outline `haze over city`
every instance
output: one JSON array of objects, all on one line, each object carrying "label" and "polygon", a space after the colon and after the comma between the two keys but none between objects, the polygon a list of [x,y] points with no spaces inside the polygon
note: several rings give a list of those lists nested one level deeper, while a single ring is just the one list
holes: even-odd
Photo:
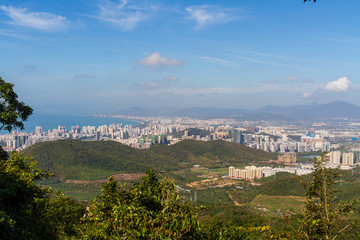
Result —
[{"label": "haze over city", "polygon": [[250,109],[262,107],[269,104],[285,106],[298,104],[327,103],[340,100],[359,105],[360,64],[359,60],[360,44],[360,22],[357,15],[360,8],[360,2],[356,0],[339,1],[331,0],[313,2],[293,1],[157,1],[95,1],[26,1],[0,1],[0,75],[7,81],[15,84],[15,90],[22,100],[38,111],[48,111],[94,113],[109,112],[133,106],[150,107],[191,107],[195,106]]}]

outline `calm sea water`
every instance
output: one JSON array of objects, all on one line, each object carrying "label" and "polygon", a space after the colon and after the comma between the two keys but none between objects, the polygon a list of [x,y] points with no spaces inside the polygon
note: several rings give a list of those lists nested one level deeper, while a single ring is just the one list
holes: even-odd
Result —
[{"label": "calm sea water", "polygon": [[[135,126],[141,124],[138,122],[130,120],[112,117],[88,116],[83,115],[67,114],[37,113],[30,116],[29,118],[24,124],[25,130],[16,129],[23,132],[34,132],[36,126],[42,126],[44,131],[46,131],[58,128],[59,125],[64,126],[69,130],[71,129],[71,126],[79,125],[80,127],[85,126],[95,126],[108,125],[114,123],[121,123],[124,125],[130,125]],[[2,130],[0,134],[7,134],[10,132]]]}]

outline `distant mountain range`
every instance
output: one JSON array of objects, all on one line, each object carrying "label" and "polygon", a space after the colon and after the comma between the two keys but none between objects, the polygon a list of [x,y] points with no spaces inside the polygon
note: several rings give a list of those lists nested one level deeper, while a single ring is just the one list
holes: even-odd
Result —
[{"label": "distant mountain range", "polygon": [[260,109],[255,110],[220,108],[192,107],[194,108],[164,108],[152,109],[137,107],[128,108],[113,113],[126,116],[140,116],[147,117],[151,116],[184,117],[190,117],[207,119],[208,118],[234,118],[244,120],[285,120],[289,121],[306,120],[312,121],[316,120],[335,119],[360,119],[360,107],[350,103],[342,101],[337,101],[326,104],[319,104],[315,103],[308,105],[297,105],[285,107],[270,105],[264,107]]}]

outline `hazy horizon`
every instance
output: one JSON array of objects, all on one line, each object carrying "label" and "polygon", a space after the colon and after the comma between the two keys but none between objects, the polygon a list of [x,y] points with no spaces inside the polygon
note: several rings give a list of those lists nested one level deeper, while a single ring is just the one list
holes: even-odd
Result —
[{"label": "hazy horizon", "polygon": [[0,75],[6,81],[14,83],[20,99],[39,112],[106,113],[131,107],[155,108],[172,107],[182,108],[195,107],[257,109],[270,105],[285,106],[343,101],[359,105],[360,49],[360,22],[357,16],[360,4],[357,0],[342,2],[332,0],[303,3],[303,0],[287,1],[210,1],[169,1],[101,0],[61,2],[57,1],[5,1],[0,2],[0,48],[2,53]]}]

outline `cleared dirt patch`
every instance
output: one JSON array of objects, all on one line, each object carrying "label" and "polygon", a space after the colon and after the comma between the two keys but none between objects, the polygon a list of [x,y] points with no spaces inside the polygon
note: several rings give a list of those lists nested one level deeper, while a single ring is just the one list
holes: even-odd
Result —
[{"label": "cleared dirt patch", "polygon": [[[113,176],[115,180],[134,180],[139,179],[145,175],[145,173],[130,173],[128,174],[116,174],[111,176]],[[83,184],[101,183],[105,182],[108,180],[106,179],[102,179],[98,180],[89,181],[79,180],[66,180],[65,183]]]},{"label": "cleared dirt patch", "polygon": [[119,174],[113,175],[114,179],[117,180],[134,180],[139,179],[145,175],[145,173],[130,173],[128,174]]}]

